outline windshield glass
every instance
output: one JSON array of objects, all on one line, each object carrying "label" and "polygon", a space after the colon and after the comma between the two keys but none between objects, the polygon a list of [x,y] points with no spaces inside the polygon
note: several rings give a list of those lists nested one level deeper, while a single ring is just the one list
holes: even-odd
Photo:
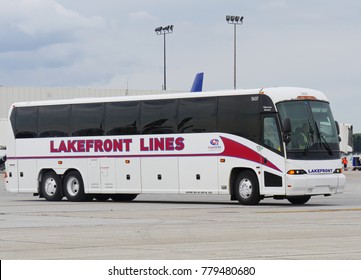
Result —
[{"label": "windshield glass", "polygon": [[282,124],[286,118],[289,118],[291,123],[291,141],[286,145],[287,157],[292,159],[299,159],[303,158],[314,159],[322,159],[339,158],[339,144],[337,131],[336,127],[329,104],[326,102],[310,100],[298,100],[296,101],[290,101],[277,104],[278,109]]}]

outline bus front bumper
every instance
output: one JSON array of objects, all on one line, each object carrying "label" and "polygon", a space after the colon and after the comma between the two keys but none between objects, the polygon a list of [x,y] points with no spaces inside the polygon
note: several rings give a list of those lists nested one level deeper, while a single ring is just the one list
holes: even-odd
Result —
[{"label": "bus front bumper", "polygon": [[303,175],[286,175],[286,195],[289,196],[314,195],[329,195],[338,193],[342,193],[345,187],[346,179],[345,175],[341,174],[334,174],[316,175],[307,174]]}]

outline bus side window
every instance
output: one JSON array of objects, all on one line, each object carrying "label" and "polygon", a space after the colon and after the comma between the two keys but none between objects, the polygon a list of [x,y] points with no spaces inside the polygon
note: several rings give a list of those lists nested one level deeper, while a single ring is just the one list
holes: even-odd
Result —
[{"label": "bus side window", "polygon": [[177,117],[178,99],[166,99],[164,100],[146,100],[141,102],[141,134],[169,134],[176,133]]},{"label": "bus side window", "polygon": [[15,123],[16,128],[15,133],[15,138],[36,138],[38,133],[37,128],[38,111],[38,107],[34,106],[35,107],[18,107],[16,112]]},{"label": "bus side window", "polygon": [[264,117],[263,122],[263,143],[265,146],[278,151],[281,151],[281,141],[277,124],[275,117],[271,116]]},{"label": "bus side window", "polygon": [[140,133],[140,101],[128,101],[126,102],[111,102],[105,103],[105,123],[104,125],[105,135],[136,135]]},{"label": "bus side window", "polygon": [[102,103],[90,103],[86,104],[73,104],[71,114],[71,130],[72,136],[99,136],[103,135],[103,131],[102,126],[103,126],[104,104]]},{"label": "bus side window", "polygon": [[38,137],[68,137],[70,133],[70,111],[71,105],[54,105],[52,106],[39,106],[38,117]]},{"label": "bus side window", "polygon": [[178,120],[178,133],[198,133],[213,132],[217,131],[217,98],[213,97],[203,97],[201,98],[188,98],[180,99],[179,103]]}]

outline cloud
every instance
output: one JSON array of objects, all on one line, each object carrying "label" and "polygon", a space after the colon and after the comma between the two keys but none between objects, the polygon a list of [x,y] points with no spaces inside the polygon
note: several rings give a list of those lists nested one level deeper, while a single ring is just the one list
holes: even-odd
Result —
[{"label": "cloud", "polygon": [[158,18],[152,15],[146,11],[136,11],[138,12],[133,12],[129,14],[129,18],[133,20],[147,20],[154,21]]},{"label": "cloud", "polygon": [[85,28],[92,28],[100,26],[104,24],[104,20],[100,16],[86,17],[73,10],[67,9],[54,0],[14,0],[10,1],[1,1],[0,6],[0,23],[4,24],[8,28],[9,26],[27,35],[34,37],[40,35],[53,33],[70,32]]}]

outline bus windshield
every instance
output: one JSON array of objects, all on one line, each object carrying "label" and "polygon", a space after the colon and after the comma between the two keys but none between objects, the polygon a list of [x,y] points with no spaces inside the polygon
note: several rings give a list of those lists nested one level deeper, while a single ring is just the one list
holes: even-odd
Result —
[{"label": "bus windshield", "polygon": [[291,159],[312,159],[317,160],[324,159],[339,158],[339,140],[336,127],[329,104],[326,102],[311,100],[297,100],[278,103],[277,106],[282,124],[286,118],[289,118],[291,123],[291,141],[286,145],[287,157]]}]

